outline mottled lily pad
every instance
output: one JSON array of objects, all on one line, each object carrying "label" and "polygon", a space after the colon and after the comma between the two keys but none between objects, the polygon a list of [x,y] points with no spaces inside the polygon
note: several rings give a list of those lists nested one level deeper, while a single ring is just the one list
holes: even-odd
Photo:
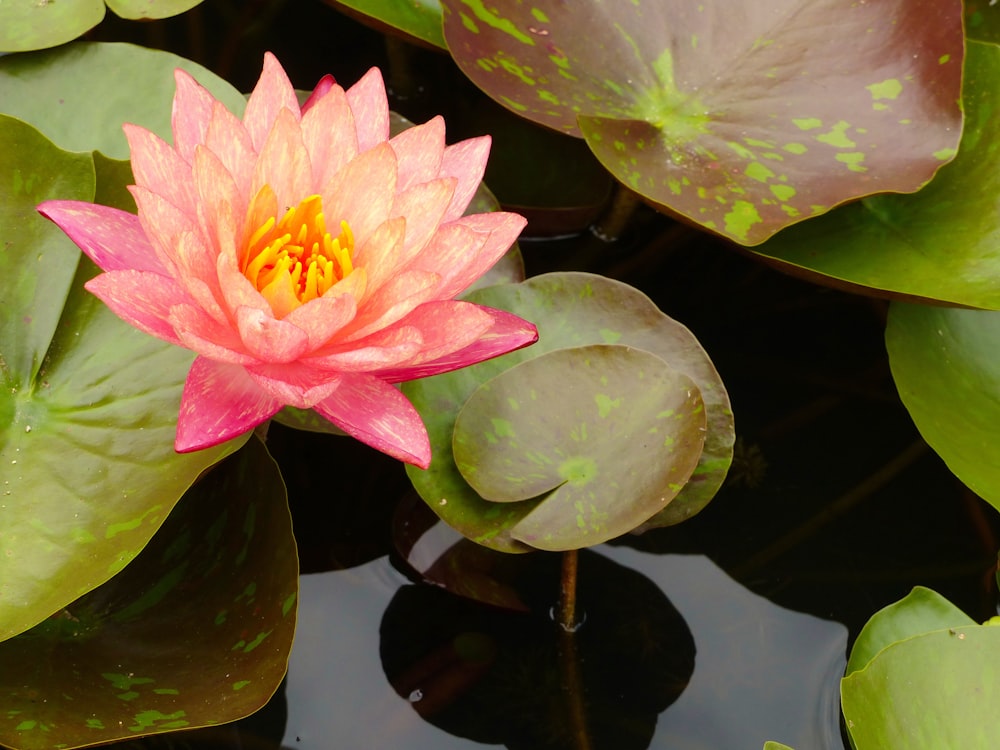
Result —
[{"label": "mottled lily pad", "polygon": [[886,332],[886,342],[892,373],[901,398],[923,437],[959,478],[983,499],[1000,510],[1000,403],[997,399],[1000,388],[1000,312],[958,309],[893,302],[890,308]]},{"label": "mottled lily pad", "polygon": [[556,350],[521,363],[481,385],[468,399],[457,416],[453,440],[454,461],[465,479],[481,497],[491,502],[512,503],[539,498],[508,532],[515,539],[538,549],[561,550],[592,546],[630,531],[664,508],[682,489],[699,461],[705,438],[705,413],[700,393],[692,380],[649,352],[618,345],[595,345]]},{"label": "mottled lily pad", "polygon": [[442,12],[439,0],[323,0],[328,4],[335,7],[351,9],[353,15],[368,19],[381,29],[387,28],[399,32],[404,36],[445,50],[446,46],[442,30]]},{"label": "mottled lily pad", "polygon": [[284,676],[295,626],[298,567],[285,493],[278,468],[256,439],[235,456],[222,463],[180,500],[154,539],[126,569],[105,584],[63,608],[32,629],[0,645],[1,745],[19,750],[56,750],[232,721],[252,713],[266,703]]},{"label": "mottled lily pad", "polygon": [[846,201],[875,192],[916,192],[956,151],[961,130],[962,3],[958,0],[891,0],[863,3],[852,0],[693,3],[682,0],[610,0],[569,3],[546,0],[490,6],[479,0],[443,0],[445,39],[462,70],[490,96],[521,115],[552,128],[583,137],[613,176],[658,206],[745,245],[756,245],[784,227],[823,212]]},{"label": "mottled lily pad", "polygon": [[969,42],[966,59],[964,88],[965,128],[958,154],[924,189],[913,195],[876,195],[835,210],[826,215],[785,230],[754,251],[785,264],[789,271],[804,273],[821,282],[866,287],[896,297],[920,297],[976,307],[1000,309],[1000,258],[995,251],[1000,238],[1000,122],[995,115],[1000,99],[996,84],[1000,77],[1000,48],[992,44]]}]

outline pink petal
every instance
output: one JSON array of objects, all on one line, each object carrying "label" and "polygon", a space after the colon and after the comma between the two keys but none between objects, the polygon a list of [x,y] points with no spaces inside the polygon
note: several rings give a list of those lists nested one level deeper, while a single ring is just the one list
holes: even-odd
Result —
[{"label": "pink petal", "polygon": [[205,136],[205,146],[216,155],[225,167],[233,176],[236,183],[244,193],[248,193],[252,171],[256,158],[251,139],[241,121],[220,102],[215,102],[212,112],[212,117]]},{"label": "pink petal", "polygon": [[359,341],[346,343],[340,347],[340,351],[322,356],[307,358],[304,362],[321,368],[345,372],[368,372],[396,366],[411,359],[421,351],[423,342],[420,331],[414,327],[398,325],[375,333]]},{"label": "pink petal", "polygon": [[435,300],[423,303],[393,325],[392,331],[398,326],[415,329],[419,333],[420,349],[409,362],[399,362],[400,366],[430,361],[452,352],[462,349],[473,343],[493,327],[495,320],[490,309],[468,302],[453,300]]},{"label": "pink petal", "polygon": [[438,116],[421,125],[408,128],[388,141],[397,155],[399,176],[397,190],[402,191],[414,185],[432,180],[439,176],[445,144],[445,127],[443,118]]},{"label": "pink petal", "polygon": [[177,266],[175,236],[185,232],[200,232],[196,215],[184,213],[174,205],[158,194],[138,186],[130,186],[129,189],[138,207],[138,218],[144,233],[162,264],[173,275]]},{"label": "pink petal", "polygon": [[336,227],[340,220],[347,220],[358,244],[363,244],[372,232],[389,217],[396,188],[396,159],[394,151],[386,142],[367,151],[361,153],[338,172],[328,185],[324,185],[322,192],[327,227]]},{"label": "pink petal", "polygon": [[264,364],[248,366],[247,371],[258,385],[283,403],[298,408],[312,408],[315,404],[329,396],[339,386],[342,376],[338,373],[317,368],[299,361],[282,364]]},{"label": "pink petal", "polygon": [[230,318],[225,309],[226,303],[217,274],[217,263],[211,248],[207,246],[199,235],[193,232],[185,232],[174,238],[173,242],[175,250],[177,271],[175,277],[199,307],[217,321],[224,324],[229,324]]},{"label": "pink petal", "polygon": [[309,154],[312,166],[314,184],[318,186],[328,185],[337,173],[342,168],[358,154],[358,146],[354,120],[345,92],[338,86],[332,89],[303,115],[301,125],[303,142]]},{"label": "pink petal", "polygon": [[274,363],[285,363],[293,361],[307,351],[309,342],[306,333],[291,323],[275,319],[272,314],[250,307],[239,307],[236,311],[236,321],[240,336],[248,352],[263,362]]},{"label": "pink petal", "polygon": [[215,362],[199,356],[194,361],[185,382],[178,420],[175,450],[182,453],[208,448],[245,433],[271,417],[285,405],[260,388],[241,366]]},{"label": "pink petal", "polygon": [[363,269],[367,275],[368,289],[373,290],[377,289],[399,272],[398,258],[401,252],[406,235],[406,222],[404,218],[398,217],[384,221],[357,249],[354,258],[355,269]]},{"label": "pink petal", "polygon": [[304,146],[300,125],[294,114],[283,108],[277,115],[273,125],[260,149],[254,168],[249,196],[255,195],[265,185],[269,185],[273,191],[279,208],[278,217],[282,215],[286,208],[296,206],[303,200],[316,192],[312,179],[312,169],[309,155]]},{"label": "pink petal", "polygon": [[330,74],[326,74],[320,79],[308,98],[302,107],[303,116],[336,85],[334,77]]},{"label": "pink petal", "polygon": [[321,415],[355,438],[390,456],[425,469],[429,466],[431,458],[430,445],[426,430],[416,409],[396,388],[376,378],[362,374],[349,374],[344,376],[340,385],[331,395],[312,407]]},{"label": "pink petal", "polygon": [[524,217],[513,213],[495,212],[463,217],[441,228],[436,236],[414,262],[413,267],[428,270],[436,269],[442,277],[441,285],[437,291],[437,298],[450,298],[456,296],[489,270],[510,247],[515,241],[526,223]]},{"label": "pink petal", "polygon": [[[310,301],[291,311],[283,320],[298,327],[306,333],[308,340],[308,351],[313,351],[325,345],[335,334],[355,317],[357,310],[356,296],[347,292],[336,294],[331,290],[324,296]],[[358,274],[357,270],[350,278]]]},{"label": "pink petal", "polygon": [[211,251],[210,256],[226,253],[235,258],[237,254],[236,242],[242,242],[244,219],[247,213],[247,195],[239,190],[233,176],[215,154],[205,147],[198,147],[195,152],[193,179],[198,199],[197,213],[202,235]]},{"label": "pink petal", "polygon": [[358,149],[364,151],[388,140],[390,131],[387,99],[381,72],[376,68],[372,68],[346,92],[357,128]]},{"label": "pink petal", "polygon": [[241,307],[249,307],[257,309],[268,314],[272,314],[271,307],[261,294],[250,282],[238,267],[235,259],[227,255],[220,255],[215,259],[219,285],[225,301],[226,308],[234,313]]},{"label": "pink petal", "polygon": [[262,150],[272,127],[282,109],[288,109],[297,119],[300,111],[296,95],[285,72],[272,53],[265,53],[262,73],[248,101],[243,120],[245,126],[250,135],[254,148],[258,151]]},{"label": "pink petal", "polygon": [[142,331],[173,344],[181,344],[168,320],[172,306],[187,300],[184,291],[173,279],[152,272],[131,270],[121,270],[102,273],[87,282],[85,288],[99,298],[121,319]]},{"label": "pink petal", "polygon": [[160,196],[183,213],[193,214],[196,203],[196,198],[192,181],[190,163],[181,158],[177,152],[154,134],[142,128],[126,123],[123,127],[130,149],[131,164],[136,185]]},{"label": "pink petal", "polygon": [[181,69],[175,70],[176,92],[173,100],[172,119],[172,127],[174,147],[183,159],[192,161],[195,146],[204,142],[215,100],[213,96],[197,82],[189,73]]},{"label": "pink petal", "polygon": [[365,300],[354,321],[340,332],[338,339],[356,341],[376,331],[387,327],[400,320],[420,304],[427,301],[439,285],[439,277],[435,274],[419,271],[406,271],[392,278]]},{"label": "pink petal", "polygon": [[447,372],[498,356],[534,343],[538,338],[537,330],[534,325],[510,313],[489,308],[480,308],[493,316],[494,320],[493,326],[475,341],[463,348],[441,356],[436,359],[418,363],[400,368],[379,371],[376,375],[389,382],[400,382]]},{"label": "pink petal", "polygon": [[169,321],[180,341],[181,345],[209,359],[219,362],[237,364],[255,364],[258,360],[248,354],[237,332],[230,326],[222,325],[198,307],[190,304],[174,305],[170,310]]},{"label": "pink petal", "polygon": [[52,200],[41,204],[36,208],[41,214],[58,225],[80,249],[103,270],[107,271],[131,269],[162,274],[168,273],[148,239],[137,217],[133,214],[116,209],[94,204],[76,201]]},{"label": "pink petal", "polygon": [[464,213],[475,194],[483,177],[492,141],[488,135],[465,140],[446,148],[443,155],[440,177],[455,177],[458,181],[454,196],[443,221],[450,221],[459,217]]},{"label": "pink petal", "polygon": [[402,252],[397,256],[396,263],[399,267],[404,267],[421,252],[439,228],[454,192],[456,181],[452,178],[444,178],[418,184],[396,195],[392,210],[392,215],[406,217],[406,236]]}]

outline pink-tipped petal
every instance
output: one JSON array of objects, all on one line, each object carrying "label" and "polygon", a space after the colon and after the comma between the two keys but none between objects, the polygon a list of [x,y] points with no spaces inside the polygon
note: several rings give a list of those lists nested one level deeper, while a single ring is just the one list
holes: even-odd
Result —
[{"label": "pink-tipped petal", "polygon": [[302,139],[312,162],[314,184],[318,186],[328,185],[337,173],[358,154],[358,147],[355,123],[345,92],[337,85],[304,114],[301,121]]},{"label": "pink-tipped petal", "polygon": [[130,270],[121,270],[102,273],[87,282],[85,288],[99,298],[121,319],[140,330],[173,344],[180,344],[179,340],[168,320],[172,306],[186,300],[184,290],[172,279],[150,272]]},{"label": "pink-tipped petal", "polygon": [[439,176],[445,144],[445,126],[443,118],[437,116],[423,124],[408,128],[388,141],[397,155],[399,173],[397,189],[401,192],[414,185],[434,179]]},{"label": "pink-tipped petal", "polygon": [[160,262],[171,275],[178,275],[174,237],[185,232],[200,233],[196,215],[185,213],[158,194],[138,186],[130,186],[129,190],[137,204],[139,221],[145,235],[151,244]]},{"label": "pink-tipped petal", "polygon": [[215,259],[219,285],[225,302],[225,306],[235,317],[235,311],[244,306],[257,309],[268,314],[272,314],[271,307],[261,294],[246,277],[237,266],[236,259],[225,255],[220,255]]},{"label": "pink-tipped petal", "polygon": [[286,363],[295,360],[307,351],[309,342],[306,333],[294,325],[282,320],[277,320],[268,312],[249,307],[241,307],[236,310],[236,321],[240,336],[247,351],[262,362],[273,363]]},{"label": "pink-tipped petal", "polygon": [[416,409],[396,388],[374,377],[361,374],[349,374],[344,376],[340,385],[330,396],[315,405],[314,410],[355,438],[390,456],[425,469],[430,465],[431,453],[427,432]]},{"label": "pink-tipped petal", "polygon": [[216,154],[206,147],[198,147],[195,152],[192,176],[198,198],[197,214],[202,237],[210,250],[209,258],[225,252],[235,258],[237,253],[236,242],[240,240],[247,209],[247,195],[238,188],[234,178]]},{"label": "pink-tipped petal", "polygon": [[377,68],[372,68],[346,92],[356,125],[359,151],[364,151],[388,140],[390,131],[388,105],[384,84],[381,73]]},{"label": "pink-tipped petal", "polygon": [[308,340],[308,351],[314,351],[325,345],[336,333],[353,319],[357,312],[357,298],[352,294],[347,292],[336,294],[329,292],[322,297],[310,301],[298,307],[282,319],[286,322],[292,324],[305,332]]},{"label": "pink-tipped petal", "polygon": [[481,308],[493,316],[494,320],[493,326],[472,343],[461,349],[444,355],[436,359],[400,368],[383,370],[373,374],[391,383],[400,382],[444,373],[499,356],[534,343],[538,338],[537,330],[534,325],[508,312],[486,308]]},{"label": "pink-tipped petal", "polygon": [[279,218],[288,207],[293,207],[316,192],[312,179],[311,161],[303,143],[300,125],[294,114],[289,109],[281,109],[257,157],[250,186],[250,196],[254,195],[265,185],[270,185],[279,204]]},{"label": "pink-tipped petal", "polygon": [[134,214],[104,206],[76,201],[53,200],[44,202],[37,207],[38,212],[59,226],[79,248],[104,271],[123,270],[129,269],[165,274],[166,270],[149,241],[138,219]]},{"label": "pink-tipped petal", "polygon": [[308,358],[306,362],[318,367],[343,372],[364,372],[395,367],[414,358],[421,350],[424,343],[420,331],[414,327],[397,325],[391,328],[376,332],[362,340],[341,346],[339,351],[318,357]]},{"label": "pink-tipped petal", "polygon": [[342,374],[317,368],[300,361],[286,364],[261,364],[247,367],[247,372],[260,387],[285,404],[304,409],[311,408],[317,403],[330,395],[340,385]]},{"label": "pink-tipped petal", "polygon": [[196,195],[191,180],[191,165],[159,137],[143,128],[126,123],[123,128],[130,147],[131,165],[136,185],[157,194],[183,213],[193,214],[197,203]]},{"label": "pink-tipped petal", "polygon": [[[437,293],[438,298],[450,298],[456,296],[484,274],[502,257],[516,240],[526,223],[524,217],[513,213],[495,212],[463,217],[441,228],[439,237],[429,243],[427,249],[417,259],[414,265],[419,268],[438,269],[443,278]],[[470,240],[469,233],[476,236],[478,240]],[[463,241],[469,244],[464,248],[460,245]]]},{"label": "pink-tipped petal", "polygon": [[262,73],[248,101],[243,120],[245,126],[250,135],[255,149],[259,151],[263,148],[272,127],[282,109],[287,109],[297,117],[300,112],[298,101],[293,88],[285,72],[272,53],[265,53]]},{"label": "pink-tipped petal", "polygon": [[219,102],[215,102],[212,112],[212,117],[205,138],[205,147],[214,153],[225,167],[232,175],[236,183],[244,193],[249,192],[249,186],[256,157],[250,136],[240,120]]},{"label": "pink-tipped petal", "polygon": [[321,192],[328,226],[335,227],[340,220],[347,220],[358,244],[363,244],[379,225],[389,218],[396,186],[396,160],[394,151],[386,142],[360,154],[341,169],[328,185],[324,186]]},{"label": "pink-tipped petal", "polygon": [[454,196],[443,221],[451,221],[461,216],[466,210],[482,180],[492,141],[488,135],[465,140],[446,148],[443,155],[440,177],[455,177],[458,181]]},{"label": "pink-tipped petal", "polygon": [[404,246],[396,261],[397,266],[405,268],[413,258],[417,257],[437,231],[454,193],[455,183],[454,178],[444,178],[418,184],[396,195],[391,215],[406,217],[406,234]]},{"label": "pink-tipped petal", "polygon": [[357,341],[400,320],[418,306],[431,298],[439,284],[439,277],[435,274],[419,271],[406,271],[390,279],[367,299],[354,320],[342,330],[338,338],[342,341]]},{"label": "pink-tipped petal", "polygon": [[171,307],[169,321],[183,346],[209,359],[220,362],[245,365],[257,363],[257,359],[248,354],[242,341],[230,325],[221,324],[196,305],[182,304]]},{"label": "pink-tipped petal", "polygon": [[172,109],[172,127],[174,147],[183,159],[190,161],[193,157],[195,146],[204,142],[215,98],[188,73],[179,68],[175,72],[176,89]]},{"label": "pink-tipped petal", "polygon": [[218,363],[199,356],[194,360],[184,387],[178,421],[175,450],[182,453],[209,448],[245,433],[271,417],[284,406],[282,402],[260,388],[240,365]]},{"label": "pink-tipped petal", "polygon": [[308,111],[332,89],[336,86],[335,78],[330,74],[325,74],[317,83],[314,89],[302,106],[302,112],[304,116]]}]

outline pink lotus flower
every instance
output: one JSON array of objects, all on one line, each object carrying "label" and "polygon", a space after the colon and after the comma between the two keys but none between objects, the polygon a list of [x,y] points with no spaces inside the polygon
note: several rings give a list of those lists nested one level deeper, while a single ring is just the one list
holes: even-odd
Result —
[{"label": "pink lotus flower", "polygon": [[183,71],[177,70],[172,122],[174,146],[138,126],[124,126],[131,151],[138,215],[98,205],[72,201],[49,201],[38,206],[104,271],[85,285],[122,319],[141,330],[197,353],[183,389],[175,446],[180,453],[210,447],[255,427],[286,406],[311,408],[349,434],[390,455],[425,468],[430,462],[429,440],[417,411],[392,383],[450,371],[532,343],[538,336],[533,325],[511,314],[452,299],[488,270],[514,241],[526,222],[514,213],[463,215],[481,180],[491,142],[484,136],[445,147],[443,119],[435,118],[390,139],[388,106],[381,76],[374,68],[346,92],[327,75],[301,108],[282,66],[269,54],[241,121]]}]

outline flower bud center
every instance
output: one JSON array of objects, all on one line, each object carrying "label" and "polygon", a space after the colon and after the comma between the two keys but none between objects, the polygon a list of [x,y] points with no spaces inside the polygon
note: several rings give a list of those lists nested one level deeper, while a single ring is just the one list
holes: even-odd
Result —
[{"label": "flower bud center", "polygon": [[353,271],[354,238],[347,221],[341,221],[339,235],[333,238],[327,230],[320,196],[314,194],[288,210],[280,220],[275,216],[268,219],[252,234],[243,257],[242,269],[245,276],[275,308],[287,309],[320,297],[335,284]]}]

